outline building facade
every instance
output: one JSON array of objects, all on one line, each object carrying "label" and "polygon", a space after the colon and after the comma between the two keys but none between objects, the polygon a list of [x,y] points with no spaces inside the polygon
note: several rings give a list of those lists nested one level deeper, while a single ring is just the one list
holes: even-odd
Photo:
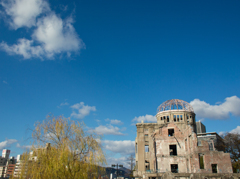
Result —
[{"label": "building facade", "polygon": [[2,178],[6,177],[7,167],[8,162],[10,153],[10,150],[4,149],[3,148],[2,155],[1,157],[0,155],[0,178]]},{"label": "building facade", "polygon": [[136,123],[137,131],[137,136],[135,141],[136,167],[136,171],[134,172],[134,176],[140,178],[150,178],[154,179],[160,177],[166,173],[200,173],[204,174],[217,173],[232,173],[232,168],[230,154],[221,151],[221,147],[217,147],[221,141],[221,137],[215,133],[206,133],[206,127],[200,122],[195,123],[195,114],[190,104],[184,101],[176,99],[169,100],[160,105],[156,116],[157,120],[157,123]]},{"label": "building facade", "polygon": [[11,157],[8,161],[6,167],[7,165],[6,175],[4,175],[8,178],[11,178],[9,177],[13,176],[16,163],[16,159],[15,161],[14,157]]}]

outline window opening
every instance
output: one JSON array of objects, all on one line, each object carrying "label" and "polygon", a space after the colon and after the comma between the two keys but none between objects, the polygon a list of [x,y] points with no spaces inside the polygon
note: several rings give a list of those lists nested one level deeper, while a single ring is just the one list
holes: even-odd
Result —
[{"label": "window opening", "polygon": [[145,152],[149,152],[149,145],[145,145]]},{"label": "window opening", "polygon": [[192,118],[192,116],[189,117]]},{"label": "window opening", "polygon": [[177,146],[175,145],[169,145],[170,155],[170,156],[174,156],[177,155]]},{"label": "window opening", "polygon": [[145,134],[145,137],[148,137],[148,134]]},{"label": "window opening", "polygon": [[166,118],[164,115],[163,119],[165,120]]},{"label": "window opening", "polygon": [[163,120],[162,116],[161,119],[162,120]]},{"label": "window opening", "polygon": [[212,168],[212,173],[217,173],[217,164],[211,164]]},{"label": "window opening", "polygon": [[180,120],[183,120],[182,115],[180,115]]},{"label": "window opening", "polygon": [[178,173],[178,164],[171,164],[171,172],[174,173]]},{"label": "window opening", "polygon": [[168,136],[174,136],[174,129],[168,129]]},{"label": "window opening", "polygon": [[137,146],[137,143],[136,142],[135,149],[136,154],[138,150]]},{"label": "window opening", "polygon": [[154,142],[155,151],[156,163],[156,170],[158,170],[158,161],[156,155],[157,151],[156,150],[156,142]]},{"label": "window opening", "polygon": [[167,122],[169,122],[169,116],[167,116]]},{"label": "window opening", "polygon": [[189,115],[187,115],[187,119],[189,119]]},{"label": "window opening", "polygon": [[154,146],[155,154],[156,156],[156,142],[154,142]]},{"label": "window opening", "polygon": [[209,145],[209,150],[212,151],[213,151],[213,145],[212,141],[208,143]]},{"label": "window opening", "polygon": [[203,154],[199,154],[199,161],[200,169],[204,169],[204,159]]},{"label": "window opening", "polygon": [[176,115],[174,115],[174,122],[176,122]]},{"label": "window opening", "polygon": [[150,168],[149,162],[145,160],[145,165],[146,171],[151,169]]}]

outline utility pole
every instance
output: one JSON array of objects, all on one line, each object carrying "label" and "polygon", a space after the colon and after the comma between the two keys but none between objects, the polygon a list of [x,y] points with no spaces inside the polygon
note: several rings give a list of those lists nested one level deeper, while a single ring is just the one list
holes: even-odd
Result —
[{"label": "utility pole", "polygon": [[130,166],[132,172],[133,169],[134,161],[135,159],[133,155],[132,154],[126,159],[130,161],[128,163]]},{"label": "utility pole", "polygon": [[120,165],[116,164],[118,165],[112,164],[112,167],[117,167],[117,178],[118,176],[118,167],[123,167],[123,165]]},{"label": "utility pole", "polygon": [[132,178],[133,172],[135,161],[135,159],[133,154],[132,154],[126,159],[130,162],[127,163],[130,165],[131,173],[130,177],[131,176]]}]

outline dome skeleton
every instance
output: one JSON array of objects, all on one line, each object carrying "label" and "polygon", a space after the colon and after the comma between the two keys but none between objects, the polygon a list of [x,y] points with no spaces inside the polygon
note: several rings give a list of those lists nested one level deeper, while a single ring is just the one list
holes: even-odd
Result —
[{"label": "dome skeleton", "polygon": [[173,100],[168,100],[163,103],[158,107],[158,111],[157,112],[167,111],[170,110],[181,110],[185,111],[194,112],[193,107],[187,102],[182,100],[176,99],[171,99]]}]

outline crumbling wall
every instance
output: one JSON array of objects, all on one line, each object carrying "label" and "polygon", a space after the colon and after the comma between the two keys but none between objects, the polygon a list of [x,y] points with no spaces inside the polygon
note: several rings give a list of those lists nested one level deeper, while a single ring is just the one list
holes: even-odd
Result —
[{"label": "crumbling wall", "polygon": [[[196,150],[194,152],[191,159],[192,167],[192,171],[195,173],[212,173],[212,164],[217,164],[217,173],[233,173],[232,168],[231,162],[230,155],[229,153],[220,152],[215,150],[216,151],[210,151],[208,146],[208,142],[204,141],[202,141],[202,146],[198,146]],[[200,169],[199,160],[199,155],[200,153],[203,154],[204,165],[204,169]]]},{"label": "crumbling wall", "polygon": [[[156,133],[155,137],[156,145],[156,154],[158,166],[158,168],[160,172],[164,172],[171,171],[171,164],[178,164],[178,172],[189,172],[188,156],[187,158],[186,156],[190,150],[189,147],[191,145],[186,143],[185,140],[189,134],[189,133],[192,134],[192,130],[190,126],[185,127],[185,133],[184,133],[180,130],[179,126],[174,123],[169,123],[164,127],[160,128]],[[170,151],[169,146],[172,145],[176,145],[177,152],[177,156],[170,155]],[[174,129],[174,134],[173,136],[169,136],[169,129]]]}]

